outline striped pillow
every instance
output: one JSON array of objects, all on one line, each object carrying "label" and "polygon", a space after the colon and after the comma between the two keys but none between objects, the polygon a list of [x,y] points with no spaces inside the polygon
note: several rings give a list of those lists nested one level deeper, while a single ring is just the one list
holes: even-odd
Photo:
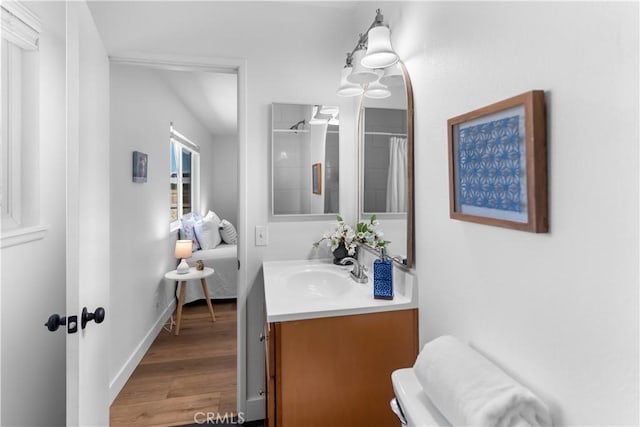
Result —
[{"label": "striped pillow", "polygon": [[230,222],[225,219],[223,219],[220,224],[220,234],[224,242],[228,244],[237,244],[237,232],[234,226]]}]

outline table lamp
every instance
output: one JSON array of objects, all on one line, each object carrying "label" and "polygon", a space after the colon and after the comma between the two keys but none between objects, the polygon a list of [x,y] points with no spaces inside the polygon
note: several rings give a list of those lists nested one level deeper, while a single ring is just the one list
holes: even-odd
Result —
[{"label": "table lamp", "polygon": [[193,243],[192,240],[177,240],[175,248],[175,257],[182,260],[175,271],[179,274],[185,274],[189,272],[189,266],[185,259],[191,257],[192,253],[192,247]]}]

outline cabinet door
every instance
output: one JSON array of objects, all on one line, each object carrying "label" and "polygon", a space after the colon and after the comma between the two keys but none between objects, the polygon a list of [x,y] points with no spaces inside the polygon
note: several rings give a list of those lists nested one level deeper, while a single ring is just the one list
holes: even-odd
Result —
[{"label": "cabinet door", "polygon": [[413,366],[418,350],[417,309],[368,314],[284,322],[277,323],[276,373],[277,389],[276,413],[278,427],[317,427],[340,426],[356,427],[389,426],[398,425],[398,420],[389,407],[389,402],[394,395],[391,380],[392,370]]}]

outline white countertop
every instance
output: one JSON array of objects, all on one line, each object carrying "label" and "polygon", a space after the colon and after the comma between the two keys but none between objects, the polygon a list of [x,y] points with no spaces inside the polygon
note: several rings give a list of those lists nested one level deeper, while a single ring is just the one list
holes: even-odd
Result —
[{"label": "white countertop", "polygon": [[358,284],[349,277],[352,266],[339,266],[332,264],[331,260],[293,260],[289,261],[268,261],[263,263],[267,322],[278,322],[358,314],[418,308],[415,277],[407,272],[394,267],[394,300],[373,299],[373,284],[370,268],[368,272],[369,280],[366,284]]}]

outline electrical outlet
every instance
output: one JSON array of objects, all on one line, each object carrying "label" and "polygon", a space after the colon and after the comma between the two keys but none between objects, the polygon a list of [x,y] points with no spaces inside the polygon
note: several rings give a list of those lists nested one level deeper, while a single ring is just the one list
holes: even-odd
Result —
[{"label": "electrical outlet", "polygon": [[256,226],[255,229],[255,245],[258,246],[267,246],[268,244],[268,231],[266,226]]}]

